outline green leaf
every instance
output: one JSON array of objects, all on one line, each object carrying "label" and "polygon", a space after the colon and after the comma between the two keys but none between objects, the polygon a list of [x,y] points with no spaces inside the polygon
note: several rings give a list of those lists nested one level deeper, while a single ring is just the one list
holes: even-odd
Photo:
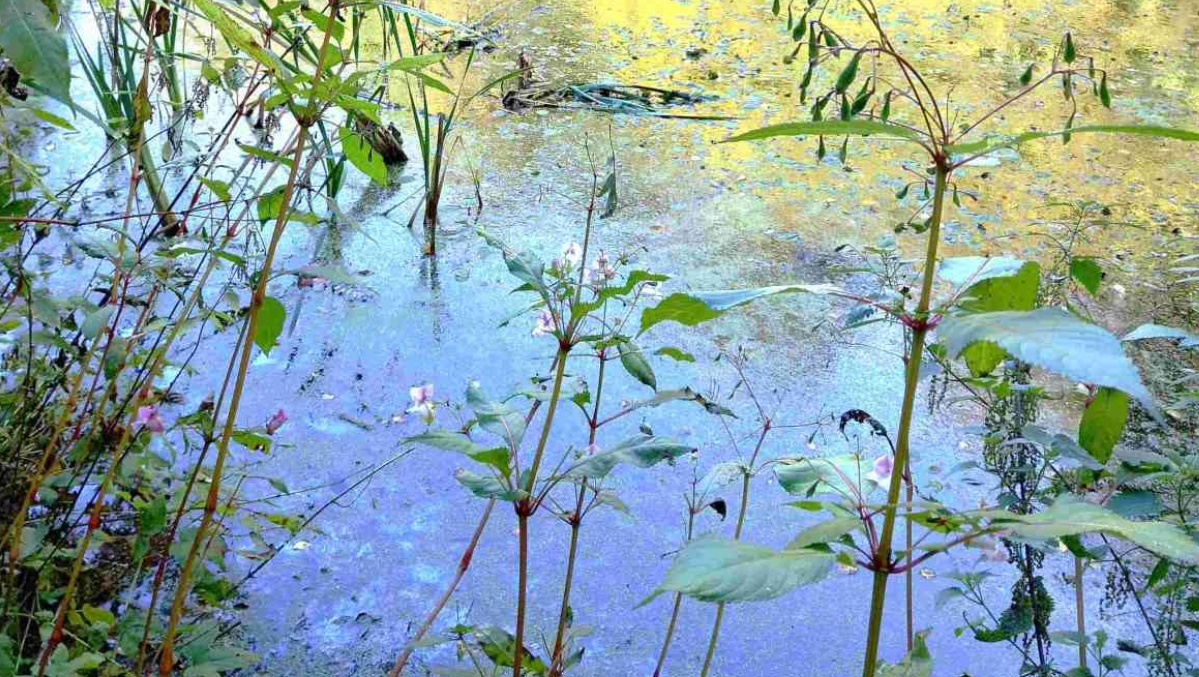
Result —
[{"label": "green leaf", "polygon": [[106,329],[111,318],[115,310],[115,306],[105,304],[87,314],[80,329],[85,338],[91,340],[95,340]]},{"label": "green leaf", "polygon": [[[245,53],[261,65],[268,71],[273,73],[278,71],[278,61],[272,53],[262,47],[250,32],[236,21],[229,12],[221,8],[219,4],[211,0],[194,0],[194,5],[232,46]],[[280,84],[286,84],[281,79]]]},{"label": "green leaf", "polygon": [[847,90],[849,86],[856,78],[863,52],[860,51],[855,53],[846,67],[839,75],[835,85],[835,91],[839,94],[844,94]]},{"label": "green leaf", "polygon": [[4,0],[0,5],[0,49],[23,77],[32,79],[50,96],[67,104],[71,104],[70,89],[71,70],[66,40],[56,29],[50,12],[43,0]]},{"label": "green leaf", "polygon": [[691,542],[680,552],[662,584],[642,605],[667,592],[678,592],[701,601],[722,603],[767,600],[779,597],[798,587],[814,583],[824,578],[832,567],[835,558],[831,553],[801,548],[777,551],[736,541],[702,537]]},{"label": "green leaf", "polygon": [[[513,667],[516,649],[516,640],[513,634],[491,625],[477,629],[476,633],[479,643],[485,654],[497,667]],[[522,669],[533,675],[545,675],[549,672],[545,662],[530,651],[526,646],[522,646]]]},{"label": "green leaf", "polygon": [[995,312],[953,316],[942,322],[937,332],[951,355],[958,356],[967,346],[980,342],[993,342],[1018,359],[1076,380],[1117,389],[1134,397],[1153,413],[1158,412],[1152,396],[1142,383],[1135,365],[1125,356],[1117,339],[1104,329],[1081,320],[1065,311],[1053,307],[1024,312],[1018,311]]},{"label": "green leaf", "polygon": [[877,136],[884,139],[894,140],[919,141],[920,135],[916,132],[907,128],[882,122],[869,120],[852,120],[850,121],[825,121],[785,123],[769,126],[741,134],[722,141],[721,143],[748,141],[784,136],[840,135]]},{"label": "green leaf", "polygon": [[858,517],[840,517],[820,523],[801,532],[785,547],[789,549],[801,548],[813,545],[829,543],[860,528],[863,524]]},{"label": "green leaf", "polygon": [[982,313],[1004,311],[1030,311],[1036,308],[1041,276],[1039,263],[1025,262],[1014,275],[989,277],[970,286],[965,293],[965,297],[960,305],[965,310],[972,313]]},{"label": "green leaf", "polygon": [[1103,387],[1099,389],[1085,410],[1080,423],[1079,434],[1079,443],[1099,464],[1106,464],[1110,458],[1115,447],[1122,436],[1129,412],[1129,398],[1126,393],[1110,388]]},{"label": "green leaf", "polygon": [[1007,257],[962,256],[943,259],[938,266],[937,275],[957,287],[973,284],[995,277],[1009,277],[1020,273],[1026,264],[1024,260]]},{"label": "green leaf", "polygon": [[140,536],[152,536],[158,534],[166,527],[167,517],[167,510],[166,499],[163,494],[159,494],[153,499],[138,508]]},{"label": "green leaf", "polygon": [[1112,103],[1112,99],[1108,85],[1106,72],[1101,76],[1101,80],[1099,86],[1099,95],[1101,103],[1104,107],[1111,108]]},{"label": "green leaf", "polygon": [[679,443],[667,438],[651,436],[642,434],[629,439],[606,451],[602,451],[586,458],[573,467],[568,474],[575,477],[596,478],[606,477],[617,465],[625,464],[640,468],[648,468],[662,461],[669,461],[695,450],[693,446]]},{"label": "green leaf", "polygon": [[513,489],[504,484],[499,478],[493,475],[482,475],[464,470],[459,470],[454,475],[455,479],[475,495],[482,498],[494,498],[500,500],[512,502],[518,501],[528,496],[527,492],[519,489]]},{"label": "green leaf", "polygon": [[508,444],[510,449],[518,449],[525,433],[527,425],[524,414],[513,409],[505,404],[489,400],[478,382],[472,382],[468,385],[467,394],[467,403],[474,412],[479,425],[485,430],[503,438]]},{"label": "green leaf", "polygon": [[671,347],[663,347],[655,351],[654,354],[670,358],[676,361],[693,363],[697,360],[694,355],[677,348]]},{"label": "green leaf", "polygon": [[1085,134],[1092,133],[1132,135],[1194,142],[1199,141],[1199,132],[1175,128],[1147,125],[1091,125],[1052,132],[1027,132],[1016,135],[994,137],[976,142],[950,146],[945,149],[955,156],[968,155],[985,155],[1002,149],[1013,148],[1028,142],[1041,139],[1081,133]]},{"label": "green leaf", "polygon": [[1070,64],[1074,62],[1076,58],[1076,48],[1073,41],[1071,33],[1067,32],[1065,36],[1065,43],[1063,53],[1063,60],[1066,64]]},{"label": "green leaf", "polygon": [[621,341],[617,346],[621,364],[629,374],[643,384],[648,386],[656,391],[656,377],[650,364],[639,347],[628,341]]},{"label": "green leaf", "polygon": [[828,294],[840,291],[836,286],[824,284],[813,285],[785,285],[739,290],[728,290],[673,294],[664,299],[656,306],[643,310],[641,318],[641,327],[639,333],[643,333],[658,323],[668,321],[676,322],[688,326],[693,326],[718,317],[726,311],[759,299],[780,294],[799,292],[817,294]]},{"label": "green leaf", "polygon": [[365,137],[346,127],[342,127],[339,132],[344,153],[351,164],[361,171],[375,183],[379,185],[386,185],[388,177],[387,168],[381,155],[375,152]]},{"label": "green leaf", "polygon": [[511,472],[511,451],[505,447],[493,448],[487,448],[472,441],[463,434],[448,431],[434,430],[405,439],[406,443],[423,445],[444,451],[448,451],[463,454],[479,462],[494,468],[507,477]]},{"label": "green leaf", "polygon": [[231,198],[230,188],[227,182],[201,177],[200,182],[212,192],[221,202],[228,203]]},{"label": "green leaf", "polygon": [[489,245],[500,250],[511,275],[530,287],[540,295],[545,302],[549,304],[550,296],[549,291],[544,282],[544,263],[532,254],[520,254],[502,242],[485,231],[481,229],[477,232]]},{"label": "green leaf", "polygon": [[1070,275],[1092,295],[1096,294],[1103,277],[1103,271],[1100,265],[1092,258],[1078,257],[1072,259],[1070,263]]},{"label": "green leaf", "polygon": [[827,458],[813,459],[783,459],[774,468],[781,487],[788,493],[805,497],[824,494],[834,494],[841,497],[865,496],[880,485],[869,476],[873,469],[873,461],[863,461],[861,456],[854,454],[845,454]]},{"label": "green leaf", "polygon": [[1025,71],[1022,74],[1019,79],[1020,86],[1026,86],[1030,84],[1032,79],[1033,73],[1033,64],[1029,64]]},{"label": "green leaf", "polygon": [[1148,490],[1133,490],[1119,492],[1107,502],[1107,508],[1124,518],[1134,519],[1139,518],[1150,518],[1159,516],[1163,511],[1163,507],[1156,493]]},{"label": "green leaf", "polygon": [[933,669],[933,663],[926,641],[927,632],[917,632],[913,639],[913,648],[900,664],[892,665],[880,664],[877,673],[878,677],[931,677]]},{"label": "green leaf", "polygon": [[264,224],[278,219],[280,212],[283,207],[284,187],[280,186],[258,197],[256,208],[259,221]]},{"label": "green leaf", "polygon": [[1102,533],[1126,540],[1159,555],[1191,564],[1199,563],[1199,544],[1179,528],[1162,522],[1150,522],[1130,521],[1103,507],[1078,500],[1063,498],[1041,512],[1028,515],[1019,515],[1005,511],[987,511],[985,516],[992,517],[992,525],[1008,529],[1020,537],[1038,540],[1052,539],[1087,533]]},{"label": "green leaf", "polygon": [[254,339],[255,344],[259,346],[263,353],[268,355],[277,344],[284,327],[286,315],[286,309],[282,303],[273,297],[266,297],[258,311],[258,319]]}]

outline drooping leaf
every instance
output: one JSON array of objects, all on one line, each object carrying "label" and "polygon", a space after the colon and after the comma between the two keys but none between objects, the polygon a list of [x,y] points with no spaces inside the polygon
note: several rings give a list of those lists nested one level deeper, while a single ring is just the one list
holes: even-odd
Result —
[{"label": "drooping leaf", "polygon": [[1006,277],[1016,275],[1028,263],[1024,260],[1006,257],[963,256],[943,259],[938,266],[937,275],[956,287],[960,287],[996,277]]},{"label": "drooping leaf", "polygon": [[1095,295],[1103,278],[1103,269],[1094,259],[1085,257],[1076,257],[1071,260],[1069,269],[1071,277],[1086,289],[1091,295]]},{"label": "drooping leaf", "polygon": [[1044,308],[1027,312],[1013,311],[959,315],[948,318],[936,330],[952,356],[958,356],[967,346],[980,342],[991,342],[1001,347],[1020,360],[1076,380],[1117,389],[1134,397],[1152,412],[1158,411],[1152,396],[1142,383],[1136,367],[1122,351],[1119,341],[1104,329],[1085,322],[1062,309]]},{"label": "drooping leaf", "polygon": [[66,40],[55,28],[53,18],[46,4],[40,0],[4,0],[0,5],[0,50],[12,63],[23,77],[31,79],[52,97],[67,104],[71,103],[70,90],[71,71]]},{"label": "drooping leaf", "polygon": [[919,142],[920,136],[917,132],[897,125],[871,120],[859,120],[843,121],[828,121],[796,122],[773,125],[737,135],[722,142],[736,142],[758,140],[783,136],[839,136],[843,135],[860,136],[876,136],[883,139]]},{"label": "drooping leaf", "polygon": [[782,294],[799,292],[817,294],[830,294],[839,291],[836,286],[825,284],[812,285],[785,285],[739,290],[724,290],[718,291],[671,294],[654,307],[647,308],[642,312],[640,333],[643,333],[658,323],[668,321],[677,322],[686,326],[693,326],[714,319],[729,310],[762,298]]},{"label": "drooping leaf", "polygon": [[605,477],[618,465],[623,464],[641,468],[648,468],[662,461],[669,461],[695,450],[693,446],[679,443],[666,438],[642,434],[628,439],[612,448],[587,457],[572,468],[569,473],[571,476],[591,479]]},{"label": "drooping leaf", "polygon": [[[220,7],[219,3],[209,0],[194,0],[194,5],[232,46],[245,53],[269,72],[276,72],[280,65],[274,54],[262,47],[249,30],[237,22],[230,13]],[[280,84],[287,86],[285,80],[280,80]]]},{"label": "drooping leaf", "polygon": [[727,485],[744,477],[746,472],[745,466],[738,462],[723,462],[712,467],[696,484],[696,494],[701,497],[713,497],[718,490]]},{"label": "drooping leaf", "polygon": [[766,600],[779,597],[798,587],[817,582],[826,576],[836,559],[831,553],[803,548],[779,551],[735,541],[713,538],[701,538],[691,542],[680,552],[662,584],[642,605],[667,592],[678,592],[701,601],[725,603]]},{"label": "drooping leaf", "polygon": [[266,297],[258,311],[258,321],[254,337],[254,341],[264,353],[269,355],[270,351],[277,345],[279,337],[282,333],[284,327],[286,315],[286,309],[280,301],[273,297]]},{"label": "drooping leaf", "polygon": [[656,377],[650,364],[639,347],[629,341],[623,341],[617,344],[620,361],[625,370],[638,381],[656,391]]},{"label": "drooping leaf", "polygon": [[1072,38],[1072,34],[1068,31],[1065,36],[1065,42],[1063,52],[1063,60],[1066,64],[1070,64],[1074,62],[1076,58],[1076,48]]},{"label": "drooping leaf", "polygon": [[1122,517],[1130,519],[1143,518],[1151,518],[1159,516],[1164,509],[1158,496],[1155,492],[1147,490],[1131,490],[1118,492],[1106,504],[1108,508]]},{"label": "drooping leaf", "polygon": [[844,94],[850,85],[856,78],[863,51],[854,52],[854,54],[846,68],[840,73],[835,84],[835,91],[839,94]]},{"label": "drooping leaf", "polygon": [[1087,406],[1081,420],[1079,430],[1079,443],[1099,464],[1106,464],[1123,434],[1129,411],[1129,397],[1125,392],[1101,386]]},{"label": "drooping leaf", "polygon": [[481,229],[477,232],[491,246],[501,250],[505,262],[511,274],[541,296],[544,301],[549,302],[549,292],[544,281],[545,264],[532,254],[523,254],[519,253],[485,231]]},{"label": "drooping leaf", "polygon": [[1033,64],[1029,64],[1025,71],[1020,75],[1019,82],[1021,86],[1026,86],[1031,83],[1032,78],[1033,74]]},{"label": "drooping leaf", "polygon": [[1105,108],[1111,108],[1112,102],[1112,98],[1109,89],[1106,72],[1101,77],[1098,91],[1101,103]]},{"label": "drooping leaf", "polygon": [[696,359],[694,355],[677,348],[671,347],[664,347],[656,350],[653,354],[663,356],[679,362],[695,362]]}]

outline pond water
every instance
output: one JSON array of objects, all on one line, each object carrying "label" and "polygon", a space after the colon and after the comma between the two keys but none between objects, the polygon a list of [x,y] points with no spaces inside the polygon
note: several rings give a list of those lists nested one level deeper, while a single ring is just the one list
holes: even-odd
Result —
[{"label": "pond water", "polygon": [[[293,325],[275,351],[254,361],[242,418],[263,421],[282,406],[291,418],[271,457],[247,457],[259,475],[280,477],[298,494],[278,504],[309,512],[396,453],[424,424],[405,415],[409,386],[432,381],[441,396],[459,397],[470,379],[496,394],[510,392],[547,370],[554,346],[530,338],[532,317],[499,326],[523,307],[498,256],[475,235],[475,226],[550,258],[582,233],[583,212],[575,202],[590,182],[585,143],[602,162],[613,148],[619,167],[620,208],[597,226],[598,245],[672,277],[668,289],[741,287],[795,281],[869,284],[836,271],[855,261],[836,247],[874,244],[908,214],[892,196],[907,180],[904,149],[854,141],[844,168],[833,153],[818,162],[812,140],[715,145],[735,131],[804,117],[795,88],[802,66],[783,62],[790,43],[766,3],[747,0],[431,1],[427,9],[467,23],[485,17],[498,49],[481,55],[470,82],[482,82],[511,69],[523,49],[540,79],[563,83],[620,82],[700,92],[716,99],[679,113],[736,117],[731,121],[700,121],[565,110],[507,112],[485,99],[468,111],[454,155],[438,259],[423,259],[419,233],[406,228],[421,170],[412,163],[391,189],[355,184],[342,205],[358,225],[336,232],[289,232],[284,269],[324,259],[366,273],[364,290],[279,289]],[[242,629],[270,675],[381,675],[451,578],[484,504],[453,481],[457,458],[422,450],[401,459],[332,507],[249,584]],[[962,119],[999,102],[1028,62],[1046,63],[1064,30],[1111,69],[1114,111],[1083,100],[1078,124],[1134,122],[1199,127],[1199,11],[1190,0],[961,0],[906,0],[883,12],[899,43],[950,96]],[[949,253],[1039,255],[1050,202],[1106,202],[1139,228],[1110,228],[1083,249],[1131,272],[1155,264],[1151,252],[1175,230],[1195,232],[1199,163],[1174,144],[1079,135],[1069,144],[1039,142],[962,172],[960,190],[981,195],[954,212],[947,226]],[[898,330],[878,325],[844,336],[830,329],[846,309],[823,300],[792,296],[741,312],[695,331],[663,325],[652,336],[698,355],[695,366],[655,360],[659,384],[730,391],[736,375],[712,359],[720,346],[748,348],[754,385],[789,423],[802,423],[857,407],[894,426],[902,387]],[[690,464],[619,474],[614,484],[632,516],[601,510],[585,525],[574,609],[576,623],[594,628],[578,676],[651,674],[670,610],[667,601],[634,608],[660,582],[682,540]],[[859,666],[869,594],[867,575],[839,575],[773,602],[730,607],[714,672],[723,676],[853,674]],[[1015,675],[1018,656],[1004,646],[954,637],[963,609],[932,605],[949,572],[974,566],[978,553],[939,557],[916,581],[918,627],[928,627],[938,675]],[[515,599],[515,517],[501,507],[489,524],[468,577],[441,621],[510,625]],[[755,421],[743,401],[731,435],[714,419],[682,404],[652,411],[644,421],[701,449],[699,469],[744,454]],[[921,409],[914,439],[917,465],[931,475],[979,455],[975,411]],[[568,529],[546,517],[534,521],[530,617],[536,651],[556,619]],[[781,547],[810,520],[766,475],[759,479],[744,538]],[[687,601],[666,675],[698,674],[713,607]],[[994,133],[1059,128],[1067,114],[1058,89],[1050,88],[994,119]],[[808,431],[779,433],[766,454],[843,452],[857,444],[826,427],[809,442]],[[220,386],[224,362],[215,357],[192,376],[187,390],[195,399]],[[968,506],[987,492],[957,477],[945,479],[938,496]],[[451,646],[420,651],[413,673],[456,662]],[[698,531],[730,535],[733,525],[710,512],[699,517]],[[901,585],[890,594],[888,624],[902,628]],[[552,439],[557,448],[581,444],[578,421]],[[646,398],[644,387],[613,389],[611,402]],[[211,340],[202,353],[221,356],[232,336]],[[888,637],[884,656],[898,660],[903,639]],[[484,209],[476,211],[472,174],[479,177]],[[1063,603],[1054,620],[1066,628],[1074,621]],[[643,422],[629,416],[613,441]],[[410,137],[405,112],[396,111],[393,120]],[[991,587],[1001,608],[1007,583]],[[1126,618],[1095,620],[1123,630]]]}]

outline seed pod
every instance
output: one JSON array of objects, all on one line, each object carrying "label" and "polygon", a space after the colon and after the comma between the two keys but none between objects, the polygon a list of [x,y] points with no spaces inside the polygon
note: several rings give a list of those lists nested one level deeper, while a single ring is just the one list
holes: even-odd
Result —
[{"label": "seed pod", "polygon": [[1099,97],[1101,102],[1104,107],[1111,108],[1111,95],[1108,86],[1106,73],[1104,73],[1101,78],[1099,86]]},{"label": "seed pod", "polygon": [[838,94],[844,94],[847,89],[856,77],[863,52],[856,52],[848,65],[839,76],[836,83],[835,90]]},{"label": "seed pod", "polygon": [[1063,60],[1066,64],[1070,64],[1074,62],[1076,57],[1076,50],[1071,33],[1067,32],[1065,38],[1065,44],[1063,52]]},{"label": "seed pod", "polygon": [[1032,78],[1033,72],[1033,64],[1030,64],[1020,77],[1019,81],[1022,86],[1026,86],[1030,84]]}]

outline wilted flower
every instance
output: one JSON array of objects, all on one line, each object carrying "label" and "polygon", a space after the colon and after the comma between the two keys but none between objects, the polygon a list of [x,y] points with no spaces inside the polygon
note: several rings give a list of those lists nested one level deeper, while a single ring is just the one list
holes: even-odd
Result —
[{"label": "wilted flower", "polygon": [[412,405],[407,411],[407,413],[420,415],[426,424],[432,424],[435,418],[434,413],[436,404],[433,400],[434,394],[434,386],[429,383],[410,388],[410,397]]},{"label": "wilted flower", "polygon": [[535,337],[550,334],[556,331],[557,327],[553,315],[547,310],[543,309],[539,313],[536,324],[531,335]]},{"label": "wilted flower", "polygon": [[892,456],[888,454],[884,454],[875,460],[872,471],[867,473],[867,477],[878,484],[885,484],[889,482],[894,468],[894,461]]},{"label": "wilted flower", "polygon": [[162,433],[165,429],[165,424],[156,405],[147,405],[139,408],[137,414],[136,422],[141,425],[146,429],[154,433]]},{"label": "wilted flower", "polygon": [[268,435],[272,435],[289,420],[286,412],[282,409],[280,409],[270,418],[266,425],[266,431]]}]

